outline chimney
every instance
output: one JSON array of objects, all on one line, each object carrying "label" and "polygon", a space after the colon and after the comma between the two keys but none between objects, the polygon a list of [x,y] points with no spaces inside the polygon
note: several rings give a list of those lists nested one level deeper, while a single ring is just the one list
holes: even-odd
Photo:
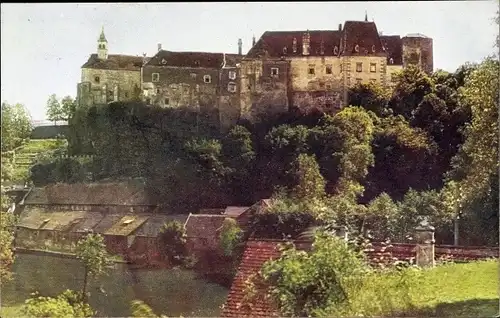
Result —
[{"label": "chimney", "polygon": [[338,31],[342,31],[342,24],[339,24],[338,27]]},{"label": "chimney", "polygon": [[304,55],[308,55],[310,54],[309,49],[310,51],[310,35],[308,29],[307,32],[303,34],[302,43],[303,43],[303,47],[302,54]]},{"label": "chimney", "polygon": [[256,42],[255,36],[253,36],[252,39],[252,47],[255,46]]},{"label": "chimney", "polygon": [[161,51],[162,49],[162,44],[160,43],[158,43],[157,47],[158,45],[158,51]]},{"label": "chimney", "polygon": [[238,39],[238,54],[241,55],[242,55],[242,39],[240,39],[242,38]]}]

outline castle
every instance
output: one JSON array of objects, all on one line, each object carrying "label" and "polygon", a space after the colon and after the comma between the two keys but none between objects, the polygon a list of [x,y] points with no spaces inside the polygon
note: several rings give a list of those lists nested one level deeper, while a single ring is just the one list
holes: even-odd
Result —
[{"label": "castle", "polygon": [[216,111],[221,127],[229,127],[241,118],[256,120],[260,115],[287,111],[293,106],[305,111],[314,108],[333,114],[346,105],[348,89],[357,83],[377,83],[389,88],[393,86],[395,78],[394,74],[409,65],[416,65],[428,73],[433,72],[433,40],[421,34],[411,34],[404,37],[397,35],[383,35],[377,31],[376,23],[368,21],[366,14],[364,21],[347,21],[336,30],[266,31],[257,42],[253,37],[252,46],[245,56],[242,52],[242,40],[238,39],[238,54],[195,52],[176,52],[165,50],[158,43],[158,52],[152,57],[108,54],[108,42],[102,29],[97,45],[97,53],[92,54],[82,68],[81,81],[78,85],[78,105],[102,104],[117,101],[142,100],[148,103],[165,107],[189,107],[201,112]]}]

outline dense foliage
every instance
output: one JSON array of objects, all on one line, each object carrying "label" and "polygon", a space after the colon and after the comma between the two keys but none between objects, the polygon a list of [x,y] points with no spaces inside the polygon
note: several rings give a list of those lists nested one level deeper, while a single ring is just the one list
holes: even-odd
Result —
[{"label": "dense foliage", "polygon": [[219,236],[221,248],[226,256],[232,256],[237,246],[241,243],[243,232],[234,219],[230,218],[226,218],[223,223]]},{"label": "dense foliage", "polygon": [[55,317],[59,318],[82,317],[93,317],[95,313],[87,303],[83,302],[80,294],[70,290],[67,290],[56,297],[45,297],[35,294],[30,298],[26,300],[22,310],[24,315],[31,317]]},{"label": "dense foliage", "polygon": [[164,258],[174,265],[178,265],[182,263],[187,256],[186,241],[186,235],[184,226],[181,222],[177,221],[171,221],[164,224],[159,236],[159,240],[163,255]]},{"label": "dense foliage", "polygon": [[1,152],[10,151],[22,145],[25,140],[29,138],[32,129],[31,118],[27,109],[21,104],[12,105],[5,102],[1,104]]},{"label": "dense foliage", "polygon": [[[346,224],[366,233],[378,227],[372,224],[385,224],[384,231],[372,234],[380,238],[384,236],[403,237],[422,215],[430,215],[438,224],[439,237],[450,244],[453,236],[449,225],[459,209],[463,220],[480,228],[487,223],[481,215],[485,209],[479,203],[494,204],[499,196],[492,191],[497,152],[496,126],[498,62],[487,60],[480,64],[465,64],[453,73],[438,71],[429,75],[414,67],[409,67],[400,72],[394,91],[389,92],[373,84],[356,86],[348,92],[351,105],[334,115],[315,113],[304,114],[296,110],[285,114],[269,116],[256,123],[241,121],[227,132],[219,132],[215,113],[195,113],[188,109],[167,109],[145,105],[141,102],[115,103],[76,109],[70,120],[68,156],[38,163],[32,170],[32,177],[37,185],[61,181],[68,182],[89,181],[137,176],[146,180],[148,194],[151,199],[176,212],[187,213],[203,208],[216,208],[229,205],[248,206],[261,199],[275,197],[275,214],[261,215],[291,227],[287,220],[301,219],[297,231],[315,222],[324,221]],[[404,207],[412,200],[433,202],[434,210]],[[485,235],[477,235],[468,243],[485,244],[493,234],[489,232]],[[384,204],[394,220],[374,208]],[[467,200],[458,200],[454,192],[470,193]],[[276,193],[276,188],[285,189],[284,194]],[[278,231],[275,236],[289,235]],[[452,192],[445,189],[464,189]],[[92,155],[81,160],[81,155]]]}]

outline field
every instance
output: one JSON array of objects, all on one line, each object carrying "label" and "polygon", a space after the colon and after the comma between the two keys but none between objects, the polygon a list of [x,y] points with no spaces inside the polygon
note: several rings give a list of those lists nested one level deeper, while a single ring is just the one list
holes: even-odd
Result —
[{"label": "field", "polygon": [[352,299],[352,310],[347,310],[346,315],[362,314],[368,316],[376,316],[449,317],[494,317],[498,312],[499,302],[498,298],[499,282],[498,274],[499,272],[498,261],[484,261],[460,264],[447,264],[431,269],[411,271],[405,276],[394,274],[389,276],[380,274],[372,276],[366,283],[365,288]]}]

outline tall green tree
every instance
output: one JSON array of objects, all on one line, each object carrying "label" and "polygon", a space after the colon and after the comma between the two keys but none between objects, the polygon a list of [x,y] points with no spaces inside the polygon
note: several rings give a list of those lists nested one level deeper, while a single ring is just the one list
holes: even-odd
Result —
[{"label": "tall green tree", "polygon": [[2,137],[1,148],[2,152],[12,150],[22,144],[30,136],[32,129],[31,117],[24,105],[20,104],[11,105],[4,101],[1,106],[1,129]]},{"label": "tall green tree", "polygon": [[60,120],[63,120],[63,113],[61,104],[55,94],[53,94],[49,96],[49,97],[46,104],[46,115],[49,120],[54,121],[54,123]]},{"label": "tall green tree", "polygon": [[82,239],[78,241],[76,251],[77,258],[80,259],[84,267],[84,279],[82,289],[82,293],[83,301],[86,302],[87,298],[88,279],[91,277],[95,278],[106,272],[108,268],[112,263],[110,256],[107,252],[103,237],[99,234],[94,234],[90,233]]},{"label": "tall green tree", "polygon": [[61,100],[60,104],[61,108],[61,120],[68,121],[73,117],[76,110],[76,99],[75,99],[70,96],[66,96]]}]

